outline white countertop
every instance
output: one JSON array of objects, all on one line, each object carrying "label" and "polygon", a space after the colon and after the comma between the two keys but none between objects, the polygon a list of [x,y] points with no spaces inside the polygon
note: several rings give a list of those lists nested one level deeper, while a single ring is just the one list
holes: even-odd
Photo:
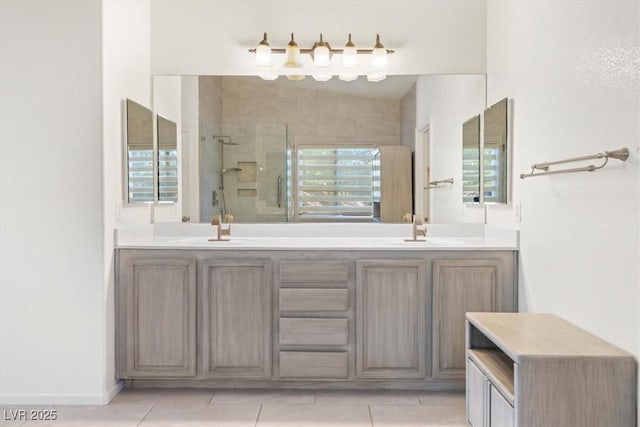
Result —
[{"label": "white countertop", "polygon": [[211,241],[215,230],[212,226],[200,224],[157,224],[150,227],[118,229],[116,235],[116,247],[122,249],[153,249],[262,250],[428,250],[432,251],[471,250],[518,250],[518,232],[514,230],[488,229],[482,224],[461,224],[460,228],[450,224],[428,225],[428,233],[425,240],[411,242],[411,225],[405,224],[384,225],[380,224],[349,225],[341,224],[317,224],[312,226],[296,224],[233,224],[230,241]]}]

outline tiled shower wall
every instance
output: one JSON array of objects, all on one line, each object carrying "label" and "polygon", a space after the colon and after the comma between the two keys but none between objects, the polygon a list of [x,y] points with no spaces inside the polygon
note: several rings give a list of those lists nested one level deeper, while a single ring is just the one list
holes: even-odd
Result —
[{"label": "tiled shower wall", "polygon": [[[350,96],[327,91],[296,87],[296,82],[282,81],[263,81],[256,77],[222,77],[222,130],[225,135],[230,135],[241,146],[225,146],[225,168],[238,167],[238,162],[257,162],[258,172],[258,183],[239,182],[239,173],[225,173],[225,193],[229,211],[236,215],[237,222],[266,221],[285,221],[285,204],[278,208],[276,202],[277,175],[283,174],[287,139],[290,144],[365,144],[388,145],[400,144],[400,100]],[[238,197],[238,189],[257,189],[257,197]]]},{"label": "tiled shower wall", "polygon": [[223,125],[238,125],[258,123],[266,124],[287,123],[290,143],[372,143],[382,145],[400,144],[400,106],[398,100],[348,96],[327,91],[295,87],[295,82],[264,81],[254,77],[222,77],[223,95]]}]

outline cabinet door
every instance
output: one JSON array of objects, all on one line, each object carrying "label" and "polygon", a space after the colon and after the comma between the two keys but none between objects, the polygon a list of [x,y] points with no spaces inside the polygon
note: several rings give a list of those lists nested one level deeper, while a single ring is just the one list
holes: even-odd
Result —
[{"label": "cabinet door", "polygon": [[205,377],[244,378],[269,378],[271,373],[271,274],[270,263],[266,260],[205,260],[202,265],[202,286],[201,290],[203,370]]},{"label": "cabinet door", "polygon": [[480,260],[452,259],[454,260],[434,260],[433,266],[433,379],[464,379],[465,371],[465,312],[492,312],[497,310],[497,303],[501,261],[492,259]]},{"label": "cabinet door", "polygon": [[425,378],[426,316],[427,306],[425,264],[424,260],[363,260],[357,262],[356,289],[356,313],[357,317],[356,332],[356,377],[363,378],[391,379],[396,378]]},{"label": "cabinet door", "polygon": [[409,147],[400,145],[394,146],[380,146],[380,218],[381,222],[400,223],[405,214],[412,212],[412,186],[411,163],[411,151]]},{"label": "cabinet door", "polygon": [[161,378],[192,377],[196,375],[196,263],[194,259],[142,258],[131,257],[122,260],[118,284],[119,304],[119,378]]},{"label": "cabinet door", "polygon": [[491,384],[490,391],[490,427],[514,427],[514,409],[510,404],[495,387]]},{"label": "cabinet door", "polygon": [[488,427],[488,417],[487,404],[489,383],[487,379],[471,360],[467,360],[466,393],[467,415],[468,424],[472,427]]}]

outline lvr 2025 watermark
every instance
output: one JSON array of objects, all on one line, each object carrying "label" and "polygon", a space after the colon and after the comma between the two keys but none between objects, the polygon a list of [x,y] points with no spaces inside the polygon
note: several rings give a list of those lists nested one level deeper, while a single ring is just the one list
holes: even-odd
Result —
[{"label": "lvr 2025 watermark", "polygon": [[58,419],[58,414],[56,409],[4,409],[3,412],[3,421],[28,421],[32,420],[43,421],[54,421]]}]

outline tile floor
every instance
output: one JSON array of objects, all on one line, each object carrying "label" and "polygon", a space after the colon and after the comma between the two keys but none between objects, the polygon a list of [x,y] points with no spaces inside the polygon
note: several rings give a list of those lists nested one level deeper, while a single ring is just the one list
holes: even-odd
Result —
[{"label": "tile floor", "polygon": [[[463,392],[386,391],[240,390],[124,390],[107,406],[54,406],[48,407],[2,406],[0,413],[0,426],[66,426],[83,427],[106,426],[129,427],[174,426],[197,427],[201,426],[220,427],[383,427],[465,426],[465,397]],[[30,410],[43,408],[56,409],[57,421],[11,421],[11,415],[22,409]]]}]

